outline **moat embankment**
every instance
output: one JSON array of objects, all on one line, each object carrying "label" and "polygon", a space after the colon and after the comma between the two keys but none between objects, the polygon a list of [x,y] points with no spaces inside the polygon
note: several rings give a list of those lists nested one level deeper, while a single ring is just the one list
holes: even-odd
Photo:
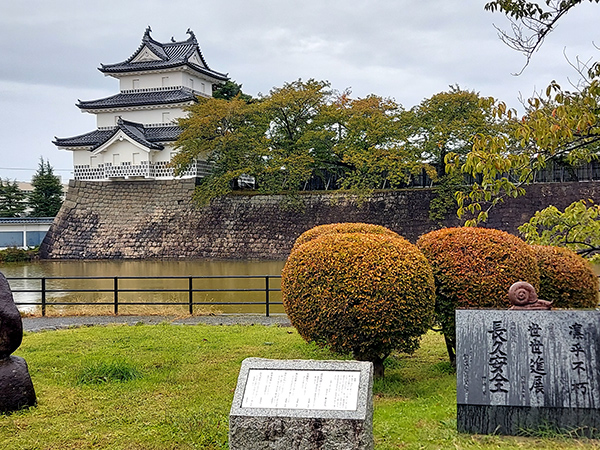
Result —
[{"label": "moat embankment", "polygon": [[[122,259],[189,258],[246,259],[284,260],[287,256],[294,241],[303,231],[320,224],[339,222],[365,222],[384,225],[414,242],[420,235],[438,227],[428,216],[429,203],[436,193],[431,189],[416,189],[377,193],[361,201],[351,195],[336,193],[309,193],[301,195],[303,208],[289,206],[282,196],[238,195],[217,200],[210,207],[198,208],[190,202],[196,180],[90,182],[71,180],[66,200],[41,247],[42,258],[57,259]],[[534,184],[528,187],[526,196],[509,200],[492,211],[487,226],[517,234],[517,227],[539,210],[551,204],[561,209],[581,198],[600,201],[600,182]],[[453,217],[445,221],[444,226],[458,225],[458,220]]]}]

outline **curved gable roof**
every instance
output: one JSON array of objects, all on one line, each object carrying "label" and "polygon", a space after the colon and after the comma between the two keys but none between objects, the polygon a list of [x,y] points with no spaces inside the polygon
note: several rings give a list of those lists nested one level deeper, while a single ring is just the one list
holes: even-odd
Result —
[{"label": "curved gable roof", "polygon": [[[162,43],[155,40],[150,36],[151,30],[149,26],[145,32],[140,45],[136,51],[126,60],[118,63],[105,65],[101,63],[100,71],[106,74],[113,74],[143,71],[161,70],[187,66],[200,73],[221,81],[229,80],[227,75],[210,69],[203,56],[195,36],[191,30],[186,30],[189,37],[186,41],[176,41],[172,38],[172,42],[166,43]],[[139,56],[148,49],[156,58],[139,60]],[[197,59],[200,64],[195,62]]]},{"label": "curved gable roof", "polygon": [[160,142],[174,142],[182,131],[177,125],[156,127],[146,127],[142,124],[121,119],[120,118],[116,127],[109,129],[95,130],[89,133],[69,138],[56,138],[53,142],[56,146],[64,148],[78,148],[87,149],[93,151],[109,141],[120,131],[121,131],[133,140],[149,149],[157,150],[161,150],[165,147]]},{"label": "curved gable roof", "polygon": [[91,110],[130,107],[188,103],[198,101],[196,96],[189,88],[180,88],[176,89],[168,89],[145,92],[131,92],[121,93],[101,99],[88,101],[79,101],[77,105],[81,110]]}]

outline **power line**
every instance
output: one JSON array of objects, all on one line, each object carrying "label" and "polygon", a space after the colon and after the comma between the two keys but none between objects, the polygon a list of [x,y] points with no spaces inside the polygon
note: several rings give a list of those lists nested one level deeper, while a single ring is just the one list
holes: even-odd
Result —
[{"label": "power line", "polygon": [[[38,169],[36,168],[18,168],[4,167],[0,167],[0,170],[7,170],[26,171],[35,171]],[[59,169],[52,167],[53,171],[70,172],[72,172],[73,169]]]}]

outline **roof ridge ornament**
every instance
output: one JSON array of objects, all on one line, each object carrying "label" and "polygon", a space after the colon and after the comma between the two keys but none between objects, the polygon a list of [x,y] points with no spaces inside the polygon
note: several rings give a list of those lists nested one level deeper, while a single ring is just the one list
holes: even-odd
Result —
[{"label": "roof ridge ornament", "polygon": [[192,41],[196,43],[197,41],[194,33],[189,27],[186,32],[190,37],[188,40]]},{"label": "roof ridge ornament", "polygon": [[150,25],[148,25],[145,31],[143,38],[143,40],[146,40],[151,39],[150,33],[152,32]]}]

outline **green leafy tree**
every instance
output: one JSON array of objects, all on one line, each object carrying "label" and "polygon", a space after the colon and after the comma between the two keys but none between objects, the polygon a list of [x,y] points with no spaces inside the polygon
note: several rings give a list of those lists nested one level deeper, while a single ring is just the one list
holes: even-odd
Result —
[{"label": "green leafy tree", "polygon": [[18,184],[15,180],[11,181],[7,179],[4,182],[0,179],[0,217],[17,217],[22,215],[27,208],[26,197],[27,197],[26,193],[19,188]]},{"label": "green leafy tree", "polygon": [[468,212],[474,216],[466,222],[470,225],[487,220],[490,209],[506,198],[524,195],[526,185],[534,181],[536,172],[557,161],[575,166],[598,157],[600,137],[600,80],[598,76],[598,66],[589,71],[590,79],[584,81],[579,91],[572,92],[564,90],[556,83],[552,83],[546,90],[544,94],[529,100],[527,113],[519,119],[515,111],[507,108],[505,104],[491,99],[486,100],[492,107],[495,115],[511,125],[511,135],[478,135],[475,139],[473,148],[463,161],[460,155],[449,153],[445,159],[450,170],[459,170],[472,176],[477,180],[469,193],[456,193],[460,216]]},{"label": "green leafy tree", "polygon": [[446,174],[445,161],[446,155],[451,152],[456,155],[465,156],[472,148],[473,142],[476,135],[482,133],[494,135],[502,133],[504,123],[498,120],[489,104],[482,101],[478,93],[472,91],[464,90],[457,86],[451,86],[449,91],[436,94],[411,109],[410,134],[410,141],[416,152],[420,153],[421,159],[430,163],[436,169],[439,179]]},{"label": "green leafy tree", "polygon": [[408,143],[407,127],[405,121],[405,112],[402,107],[392,100],[373,95],[364,98],[350,99],[346,93],[339,97],[331,106],[333,113],[335,127],[338,134],[333,150],[339,159],[344,171],[342,188],[367,192],[373,189],[395,188],[410,182],[412,175],[420,174],[423,169],[430,170],[430,166],[423,162]]},{"label": "green leafy tree", "polygon": [[33,190],[29,197],[28,204],[32,211],[30,215],[34,217],[54,217],[59,211],[63,201],[63,188],[60,178],[54,174],[53,169],[49,162],[41,158],[37,171],[32,178],[32,182]]},{"label": "green leafy tree", "polygon": [[231,192],[240,176],[244,175],[259,177],[265,169],[264,155],[267,151],[266,132],[269,122],[257,109],[257,105],[248,103],[238,97],[228,100],[212,98],[200,98],[198,102],[189,108],[189,116],[178,121],[183,130],[176,144],[179,150],[172,160],[176,173],[180,173],[199,159],[208,161],[212,168],[211,174],[203,179],[195,194],[196,201],[200,204],[206,204],[214,198]]},{"label": "green leafy tree", "polygon": [[[456,153],[451,153],[446,156],[447,167],[452,171],[460,171],[471,175],[476,181],[469,192],[456,192],[459,216],[469,216],[466,225],[472,225],[486,221],[491,209],[506,198],[525,195],[525,186],[535,180],[536,173],[550,164],[558,164],[571,168],[599,157],[600,129],[599,115],[600,97],[600,65],[596,63],[590,66],[576,67],[582,78],[573,91],[566,90],[553,81],[544,92],[528,99],[526,114],[522,117],[518,117],[515,110],[508,108],[505,103],[490,98],[485,100],[497,118],[504,120],[512,126],[511,134],[505,135],[481,134],[475,139],[472,151],[462,161]],[[529,59],[561,17],[585,0],[547,0],[543,4],[521,0],[498,0],[486,4],[486,10],[504,12],[513,22],[513,41],[506,32],[503,37],[515,48],[524,52]],[[600,0],[588,0],[597,4]],[[530,34],[524,32],[524,27]]]},{"label": "green leafy tree", "polygon": [[591,201],[580,200],[571,204],[562,212],[554,206],[550,206],[538,212],[526,223],[520,226],[519,230],[529,244],[546,245],[568,248],[585,257],[598,260],[600,253],[600,206]]},{"label": "green leafy tree", "polygon": [[315,152],[315,148],[319,146],[320,137],[318,117],[322,108],[328,103],[331,95],[330,84],[327,82],[310,79],[305,82],[300,80],[285,84],[280,88],[275,88],[270,91],[269,95],[263,98],[259,106],[261,113],[270,120],[269,127],[267,131],[268,147],[268,153],[265,157],[266,163],[266,169],[259,181],[263,190],[270,193],[275,193],[287,190],[294,192],[311,178],[315,167],[319,167],[321,162],[319,158],[323,154]]},{"label": "green leafy tree", "polygon": [[249,103],[253,101],[253,96],[243,93],[242,88],[242,84],[239,84],[231,80],[229,80],[222,84],[216,85],[213,88],[213,97],[217,99],[227,100],[231,100],[238,96],[241,99]]},{"label": "green leafy tree", "polygon": [[[495,0],[486,4],[485,9],[492,12],[499,11],[505,14],[511,22],[511,33],[499,29],[501,39],[512,48],[524,54],[527,59],[526,66],[534,53],[540,47],[547,36],[556,26],[558,21],[573,8],[585,2],[585,0],[546,0],[542,2],[532,2],[525,0]],[[591,3],[599,3],[600,0],[587,0]]]}]

